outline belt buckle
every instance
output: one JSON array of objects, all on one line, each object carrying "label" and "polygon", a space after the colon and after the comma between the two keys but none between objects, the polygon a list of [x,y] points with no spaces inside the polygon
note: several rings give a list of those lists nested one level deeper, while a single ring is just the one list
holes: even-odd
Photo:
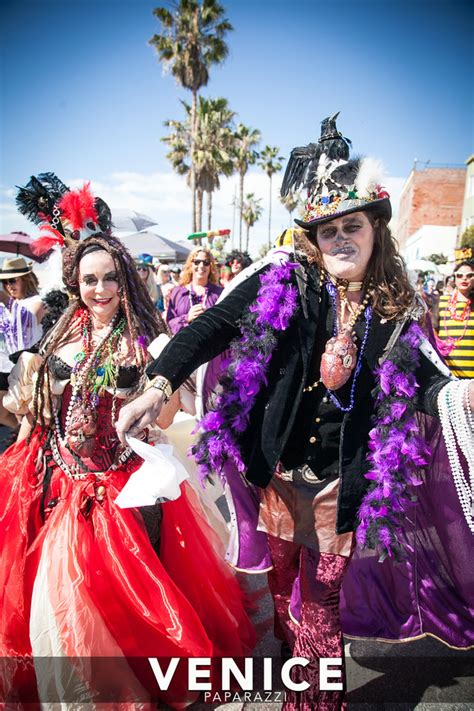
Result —
[{"label": "belt buckle", "polygon": [[317,476],[309,466],[306,464],[298,468],[301,474],[302,480],[309,484],[314,484],[321,483],[322,480]]}]

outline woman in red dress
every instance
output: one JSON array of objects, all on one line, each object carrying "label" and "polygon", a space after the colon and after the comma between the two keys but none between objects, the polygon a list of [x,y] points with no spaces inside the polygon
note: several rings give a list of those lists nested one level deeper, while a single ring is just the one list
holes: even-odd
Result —
[{"label": "woman in red dress", "polygon": [[143,508],[119,508],[115,500],[131,475],[143,461],[116,437],[114,424],[122,405],[144,389],[146,383],[147,345],[165,329],[125,247],[109,234],[97,233],[65,251],[64,280],[72,296],[71,304],[43,345],[42,355],[35,356],[35,383],[17,387],[19,409],[28,405],[31,434],[8,449],[0,460],[0,540],[0,656],[7,658],[0,672],[0,699],[19,705],[38,702],[130,704],[129,708],[141,708],[160,699],[180,709],[196,698],[188,691],[185,670],[178,670],[168,692],[160,693],[147,657],[162,657],[165,672],[170,658],[243,656],[251,649],[255,636],[243,607],[239,586],[221,558],[218,539],[205,520],[194,492],[184,483],[179,499]]}]

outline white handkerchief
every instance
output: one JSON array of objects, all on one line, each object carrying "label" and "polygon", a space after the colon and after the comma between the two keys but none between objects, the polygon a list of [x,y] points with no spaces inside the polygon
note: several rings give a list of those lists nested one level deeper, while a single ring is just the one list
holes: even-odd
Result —
[{"label": "white handkerchief", "polygon": [[189,474],[179,460],[173,456],[173,449],[172,445],[162,444],[152,446],[142,441],[132,437],[126,437],[127,444],[145,461],[140,468],[132,474],[115,501],[119,507],[124,508],[152,505],[159,499],[174,500],[180,496],[180,483],[189,478]]}]

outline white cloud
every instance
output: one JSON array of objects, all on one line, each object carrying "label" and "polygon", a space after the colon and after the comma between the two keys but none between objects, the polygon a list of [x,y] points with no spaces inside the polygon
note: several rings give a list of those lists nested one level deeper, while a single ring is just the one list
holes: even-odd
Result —
[{"label": "white cloud", "polygon": [[[91,180],[91,186],[95,194],[100,195],[112,208],[129,209],[144,213],[157,221],[156,231],[163,236],[173,240],[184,240],[191,231],[191,196],[185,178],[171,172],[156,172],[149,174],[130,172],[115,172],[101,180]],[[232,204],[238,197],[238,175],[221,181],[221,189],[213,195],[212,229],[233,229],[234,246],[238,246],[238,211]],[[262,201],[263,212],[261,218],[250,231],[250,251],[255,257],[260,246],[268,242],[268,203],[269,179],[263,172],[254,169],[245,176],[244,194],[251,192]],[[23,230],[34,236],[39,229],[17,212],[14,200],[16,190],[0,186],[0,228],[2,233],[14,230]],[[291,224],[289,214],[278,198],[282,173],[273,177],[272,194],[272,240]],[[386,179],[386,186],[391,196],[395,215],[398,210],[399,199],[405,178],[392,177]],[[75,187],[83,183],[84,179],[75,177],[67,180],[66,184]],[[203,214],[203,230],[207,229],[207,211],[204,203]],[[245,225],[243,225],[243,242],[245,239]]]}]

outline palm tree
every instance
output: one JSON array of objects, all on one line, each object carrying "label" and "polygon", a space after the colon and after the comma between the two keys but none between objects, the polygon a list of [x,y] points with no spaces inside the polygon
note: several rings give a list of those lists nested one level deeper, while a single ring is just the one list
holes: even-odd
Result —
[{"label": "palm tree", "polygon": [[[223,98],[211,99],[204,99],[200,96],[198,110],[198,129],[195,152],[196,166],[196,186],[199,192],[207,194],[207,202],[208,212],[207,229],[211,230],[212,220],[212,193],[220,188],[220,175],[230,176],[234,169],[232,157],[233,134],[232,127],[234,112],[230,110],[227,100]],[[202,211],[199,217],[199,229],[201,229],[202,221]]]},{"label": "palm tree", "polygon": [[[200,96],[198,101],[197,120],[197,133],[194,151],[194,170],[197,199],[196,222],[196,231],[202,231],[202,210],[203,194],[207,192],[208,202],[208,229],[211,229],[212,219],[212,193],[220,187],[220,175],[231,175],[234,166],[231,151],[233,139],[232,124],[234,113],[230,109],[225,98],[207,99]],[[187,176],[190,184],[191,126],[191,107],[182,101],[186,114],[185,122],[170,120],[164,123],[170,130],[170,134],[161,139],[171,148],[167,156],[176,172]]]},{"label": "palm tree", "polygon": [[292,224],[292,215],[295,209],[301,205],[302,201],[298,194],[290,192],[284,197],[280,196],[280,201],[284,206],[288,210],[290,218],[290,227]]},{"label": "palm tree", "polygon": [[198,91],[209,82],[209,68],[214,64],[221,64],[228,55],[228,48],[224,40],[226,33],[234,28],[224,16],[224,8],[215,0],[202,0],[202,4],[195,0],[179,0],[173,6],[174,12],[162,7],[155,8],[152,12],[161,23],[163,33],[154,35],[149,42],[157,51],[159,58],[175,77],[179,85],[192,92],[191,116],[190,179],[193,206],[192,229],[196,232],[196,186],[194,165],[195,161],[194,153],[197,129],[196,123]]},{"label": "palm tree", "polygon": [[249,236],[250,228],[260,219],[262,212],[261,199],[255,197],[254,193],[248,193],[243,202],[242,218],[246,225],[246,242],[245,251],[248,252],[249,246]]},{"label": "palm tree", "polygon": [[269,209],[268,232],[268,246],[271,247],[271,227],[272,205],[272,176],[282,170],[282,164],[280,161],[284,160],[284,157],[278,155],[279,151],[279,147],[271,147],[267,145],[260,153],[260,157],[259,164],[262,168],[269,178]]},{"label": "palm tree", "polygon": [[259,155],[255,149],[260,141],[261,137],[260,131],[246,126],[242,124],[239,124],[234,135],[234,144],[233,151],[235,168],[239,174],[239,205],[240,209],[239,220],[239,249],[242,250],[242,226],[244,203],[244,179],[250,165],[255,163]]}]

